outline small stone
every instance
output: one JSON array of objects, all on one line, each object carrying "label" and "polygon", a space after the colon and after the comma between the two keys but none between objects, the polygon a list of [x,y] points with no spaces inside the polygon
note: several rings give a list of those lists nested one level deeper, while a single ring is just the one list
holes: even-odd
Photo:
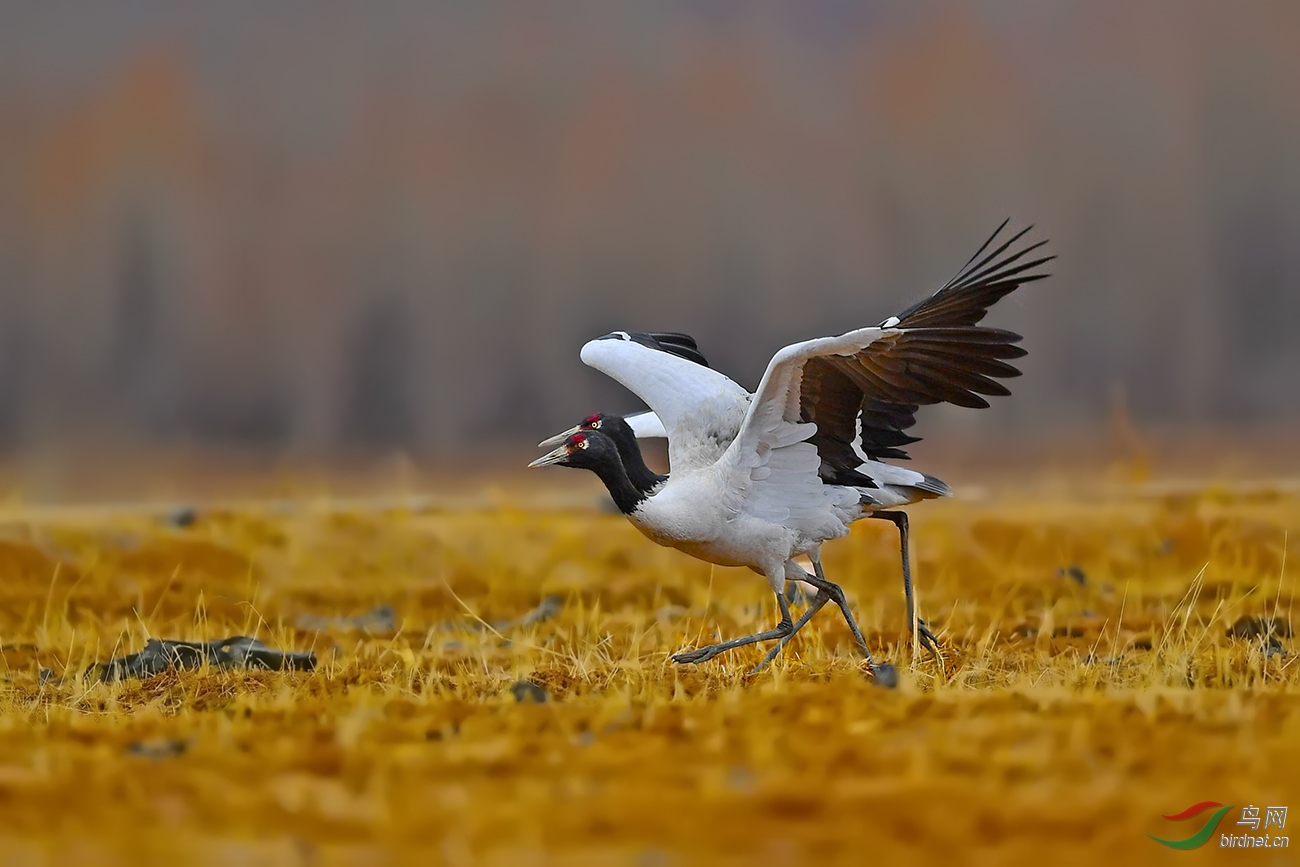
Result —
[{"label": "small stone", "polygon": [[310,651],[300,652],[276,650],[249,636],[236,636],[207,642],[192,642],[172,640],[149,639],[141,651],[90,666],[83,674],[83,679],[92,677],[105,682],[151,677],[170,669],[195,669],[205,662],[219,669],[235,667],[307,671],[314,670],[316,663],[315,654]]},{"label": "small stone", "polygon": [[1271,636],[1282,638],[1288,638],[1292,636],[1292,630],[1289,622],[1257,616],[1242,616],[1227,631],[1227,637],[1232,638],[1250,639]]},{"label": "small stone", "polygon": [[748,768],[741,766],[735,766],[728,771],[727,778],[727,784],[734,791],[746,793],[753,791],[755,787],[755,780],[754,775]]},{"label": "small stone", "polygon": [[1038,628],[1028,623],[1021,623],[1011,629],[1010,636],[1013,638],[1035,638],[1038,634]]},{"label": "small stone", "polygon": [[511,685],[511,690],[517,702],[521,703],[529,701],[536,703],[545,703],[549,698],[547,691],[539,685],[526,680],[521,680]]},{"label": "small stone", "polygon": [[189,745],[188,741],[176,739],[163,738],[151,740],[134,742],[127,746],[128,753],[146,758],[157,760],[175,757],[182,755],[188,750]]},{"label": "small stone", "polygon": [[170,526],[178,528],[187,528],[195,524],[198,519],[198,512],[192,507],[185,506],[176,508],[169,513],[164,521]]},{"label": "small stone", "polygon": [[881,663],[873,667],[874,682],[878,686],[889,689],[893,689],[897,687],[899,682],[898,674],[896,669],[893,665],[886,663]]},{"label": "small stone", "polygon": [[1081,586],[1085,585],[1087,580],[1086,575],[1082,568],[1075,564],[1073,564],[1058,570],[1058,576],[1071,579]]}]

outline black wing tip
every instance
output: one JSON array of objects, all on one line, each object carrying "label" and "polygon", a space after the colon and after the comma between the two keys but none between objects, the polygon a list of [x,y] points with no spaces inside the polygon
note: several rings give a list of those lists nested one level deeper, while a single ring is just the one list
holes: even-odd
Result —
[{"label": "black wing tip", "polygon": [[653,338],[660,342],[680,345],[698,351],[698,344],[695,338],[688,334],[677,332],[648,332],[647,335]]},{"label": "black wing tip", "polygon": [[1050,239],[1039,240],[1015,250],[1014,245],[1035,227],[1032,223],[1002,241],[1004,229],[1011,223],[1007,217],[965,264],[935,292],[902,312],[883,321],[881,327],[892,321],[903,327],[930,327],[946,325],[977,325],[996,302],[1023,285],[1044,279],[1048,274],[1035,273],[1034,270],[1055,259],[1055,255],[1032,256],[1033,252],[1041,249]]},{"label": "black wing tip", "polygon": [[707,368],[709,364],[704,355],[699,352],[696,340],[688,334],[673,332],[627,332],[628,339],[641,345],[673,355]]}]

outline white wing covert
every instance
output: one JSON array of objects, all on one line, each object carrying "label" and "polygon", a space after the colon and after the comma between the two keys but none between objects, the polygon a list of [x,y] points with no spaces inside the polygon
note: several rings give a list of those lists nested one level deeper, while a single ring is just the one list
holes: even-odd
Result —
[{"label": "white wing covert", "polygon": [[659,438],[667,438],[667,433],[662,422],[652,410],[624,416],[624,420],[629,426],[637,439]]},{"label": "white wing covert", "polygon": [[719,372],[674,354],[635,341],[636,334],[618,333],[590,341],[582,347],[581,358],[584,363],[608,375],[633,392],[648,406],[659,421],[669,441],[670,471],[675,474],[712,465],[738,431],[748,409],[750,396],[742,387]]},{"label": "white wing covert", "polygon": [[839,337],[820,338],[785,347],[772,358],[735,440],[718,464],[729,491],[729,508],[736,516],[742,512],[768,520],[778,521],[800,532],[830,538],[846,533],[846,524],[859,497],[851,488],[823,484],[818,471],[822,460],[815,445],[807,441],[818,433],[816,424],[801,420],[801,388],[804,364],[813,357],[856,355],[894,330],[875,327],[855,330]]}]

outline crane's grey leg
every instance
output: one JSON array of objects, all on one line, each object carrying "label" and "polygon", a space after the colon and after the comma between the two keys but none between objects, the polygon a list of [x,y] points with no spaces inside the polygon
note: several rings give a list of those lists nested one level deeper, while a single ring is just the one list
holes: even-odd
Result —
[{"label": "crane's grey leg", "polygon": [[752,675],[760,672],[764,669],[775,659],[794,636],[830,600],[830,596],[819,590],[812,600],[810,606],[793,625],[789,633],[779,641],[750,673]]},{"label": "crane's grey leg", "polygon": [[901,559],[905,594],[907,621],[909,634],[915,633],[919,642],[934,657],[938,658],[938,639],[929,628],[925,621],[916,615],[913,586],[910,571],[909,544],[909,527],[907,513],[900,511],[879,511],[871,514],[870,517],[889,521],[897,526],[900,535]]},{"label": "crane's grey leg", "polygon": [[[777,592],[776,596],[781,614],[781,621],[772,629],[739,638],[676,654],[671,657],[674,662],[685,664],[698,664],[709,660],[724,652],[740,647],[764,641],[782,639],[791,634],[794,628],[789,605],[784,594]],[[805,621],[801,617],[801,623]]]},{"label": "crane's grey leg", "polygon": [[860,652],[880,684],[884,686],[892,687],[897,685],[897,674],[893,666],[886,663],[877,664],[871,655],[861,631],[851,612],[844,592],[840,586],[825,579],[819,553],[810,554],[816,573],[816,577],[810,576],[805,579],[819,590],[817,598],[827,597],[838,606],[856,641]]},{"label": "crane's grey leg", "polygon": [[816,594],[816,590],[807,584],[803,580],[807,573],[801,566],[790,559],[784,565],[786,590],[785,594],[787,601],[793,604],[808,604]]}]

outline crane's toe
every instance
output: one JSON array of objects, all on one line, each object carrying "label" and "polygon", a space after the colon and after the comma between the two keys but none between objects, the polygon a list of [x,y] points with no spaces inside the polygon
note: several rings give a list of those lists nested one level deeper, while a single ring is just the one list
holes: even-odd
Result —
[{"label": "crane's toe", "polygon": [[939,658],[939,642],[937,637],[929,628],[924,620],[918,619],[917,624],[917,632],[919,643],[935,658]]},{"label": "crane's toe", "polygon": [[682,652],[675,654],[671,657],[672,661],[681,664],[698,664],[709,660],[716,656],[719,651],[716,646],[708,646],[706,647]]}]

